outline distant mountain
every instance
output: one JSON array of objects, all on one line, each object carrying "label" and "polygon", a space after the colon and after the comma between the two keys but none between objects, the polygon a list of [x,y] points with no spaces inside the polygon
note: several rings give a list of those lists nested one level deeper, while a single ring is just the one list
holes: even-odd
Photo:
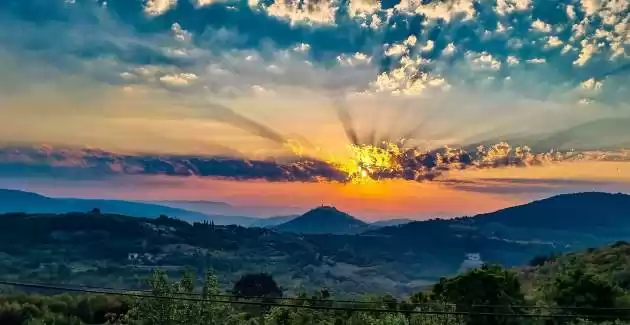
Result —
[{"label": "distant mountain", "polygon": [[378,227],[382,227],[397,226],[406,224],[412,222],[414,222],[414,220],[406,219],[391,219],[389,220],[385,220],[377,221],[370,223],[371,226]]},{"label": "distant mountain", "polygon": [[326,206],[322,206],[309,211],[301,216],[279,225],[274,228],[278,231],[309,234],[355,234],[369,229],[370,225],[349,215],[349,214],[342,212],[333,207]]},{"label": "distant mountain", "polygon": [[224,202],[206,201],[198,201],[176,200],[164,200],[160,201],[139,201],[145,203],[154,204],[193,211],[194,211],[209,215],[240,215],[240,213],[234,211],[234,207]]},{"label": "distant mountain", "polygon": [[291,215],[289,216],[280,216],[256,219],[253,223],[248,226],[251,227],[258,227],[262,228],[269,227],[274,227],[298,218],[299,216],[295,215]]},{"label": "distant mountain", "polygon": [[99,209],[104,213],[118,214],[139,217],[155,218],[161,215],[165,215],[176,218],[188,221],[195,221],[212,220],[216,223],[224,220],[217,220],[205,214],[181,209],[152,204],[118,200],[90,199],[62,198],[52,198],[34,193],[16,190],[0,189],[0,213],[22,212],[25,213],[52,213],[85,212],[90,211],[95,208]]},{"label": "distant mountain", "polygon": [[30,192],[6,189],[0,189],[0,213],[22,212],[27,213],[54,213],[85,212],[97,208],[103,213],[118,214],[139,217],[153,218],[163,215],[188,221],[211,221],[217,225],[237,225],[245,227],[272,227],[290,220],[298,216],[287,216],[262,218],[234,215],[226,215],[200,212],[202,206],[206,208],[212,206],[226,210],[234,207],[222,202],[202,201],[135,201],[96,199],[52,198]]},{"label": "distant mountain", "polygon": [[[44,214],[11,214],[0,216],[0,271],[8,277],[27,282],[50,281],[51,273],[60,276],[59,281],[79,281],[84,285],[106,286],[120,280],[121,286],[134,285],[142,272],[148,272],[158,265],[167,265],[172,271],[190,266],[201,269],[211,268],[230,281],[221,285],[229,287],[244,273],[260,272],[261,265],[284,287],[302,291],[328,287],[338,292],[361,293],[378,291],[406,295],[445,276],[455,274],[468,265],[471,256],[488,263],[497,263],[509,267],[524,266],[536,256],[546,256],[610,244],[630,237],[630,196],[620,194],[580,193],[554,197],[482,215],[447,220],[436,219],[380,228],[363,222],[332,207],[319,207],[271,229],[197,224],[166,218],[140,218],[106,214],[107,206],[94,204],[69,207],[71,211],[88,211],[95,207],[102,208],[103,214],[78,213],[57,215]],[[1,209],[19,211],[13,208],[41,205],[38,209],[60,208],[50,201],[72,202],[65,199],[52,199],[30,193],[2,191]],[[64,261],[72,271],[70,275],[60,273],[57,265],[49,261]],[[138,253],[137,261],[129,262],[129,253]],[[107,200],[85,200],[100,204]]]},{"label": "distant mountain", "polygon": [[239,225],[245,227],[272,227],[287,222],[299,216],[295,215],[283,216],[264,217],[242,216],[243,212],[249,208],[245,208],[234,206],[224,202],[206,201],[172,201],[157,201],[151,202],[161,205],[203,213],[208,215],[214,220],[215,224],[222,225],[226,225],[230,224]]},{"label": "distant mountain", "polygon": [[[436,245],[447,245],[454,239],[443,234],[457,235],[461,238],[477,237],[527,245],[542,245],[553,251],[562,251],[607,245],[616,241],[630,238],[630,195],[592,192],[585,193],[564,194],[533,202],[471,217],[465,217],[453,219],[438,219],[414,222],[394,227],[385,227],[368,231],[365,235],[394,237],[410,243],[426,242]],[[483,249],[473,244],[469,244],[470,253]]]},{"label": "distant mountain", "polygon": [[476,223],[498,223],[510,227],[544,229],[552,229],[568,231],[582,230],[589,231],[595,228],[607,227],[611,229],[623,227],[630,227],[630,195],[593,192],[565,194],[504,209],[495,212],[477,215],[473,218]]},{"label": "distant mountain", "polygon": [[268,218],[272,216],[285,216],[302,214],[303,209],[299,207],[288,205],[279,205],[275,206],[263,205],[232,205],[225,202],[198,200],[191,201],[189,200],[159,200],[157,201],[143,201],[143,203],[149,203],[184,209],[198,212],[210,215],[235,216],[245,216],[253,218],[254,220],[262,218]]}]

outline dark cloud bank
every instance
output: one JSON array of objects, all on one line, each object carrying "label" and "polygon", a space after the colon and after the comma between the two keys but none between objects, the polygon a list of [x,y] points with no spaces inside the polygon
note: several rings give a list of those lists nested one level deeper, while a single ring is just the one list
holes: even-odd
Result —
[{"label": "dark cloud bank", "polygon": [[[9,176],[41,176],[69,178],[100,178],[117,175],[160,175],[186,177],[204,177],[240,180],[264,180],[272,182],[349,182],[351,176],[340,170],[331,163],[308,157],[297,157],[283,161],[275,160],[250,160],[239,158],[211,156],[145,155],[123,155],[96,149],[61,149],[48,146],[32,147],[0,147],[0,175]],[[627,156],[608,153],[568,153],[564,154],[534,153],[515,150],[505,150],[509,145],[505,144],[471,152],[447,148],[423,153],[404,152],[392,156],[393,168],[372,170],[368,173],[372,179],[399,179],[415,181],[433,180],[451,170],[497,168],[508,166],[526,167],[564,161],[587,160],[610,161],[627,161]]]}]

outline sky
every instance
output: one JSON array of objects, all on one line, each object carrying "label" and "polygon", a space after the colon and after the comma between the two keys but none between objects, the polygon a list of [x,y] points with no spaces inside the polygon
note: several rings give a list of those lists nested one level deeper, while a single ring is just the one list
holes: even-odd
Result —
[{"label": "sky", "polygon": [[114,198],[141,200],[203,200],[227,202],[257,216],[303,212],[319,204],[333,205],[365,219],[451,217],[490,211],[561,193],[584,191],[630,192],[630,135],[630,5],[628,0],[420,0],[300,0],[0,0],[0,187],[35,191],[51,196]]}]

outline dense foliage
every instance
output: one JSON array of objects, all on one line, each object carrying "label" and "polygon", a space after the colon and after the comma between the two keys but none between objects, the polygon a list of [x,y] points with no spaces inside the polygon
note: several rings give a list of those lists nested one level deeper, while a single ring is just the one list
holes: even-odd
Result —
[{"label": "dense foliage", "polygon": [[73,213],[60,215],[9,214],[0,216],[0,272],[5,279],[69,283],[89,285],[141,288],[153,268],[159,267],[174,275],[187,268],[200,272],[212,268],[221,279],[220,286],[225,289],[245,274],[262,272],[272,274],[278,283],[291,293],[329,287],[339,294],[356,294],[370,292],[389,292],[398,295],[411,293],[437,280],[444,275],[455,274],[470,250],[479,252],[490,261],[508,265],[519,265],[535,254],[547,252],[550,248],[545,245],[527,245],[482,237],[452,228],[448,224],[440,222],[427,222],[414,225],[389,228],[363,235],[302,235],[278,232],[269,229],[232,226],[216,226],[210,223],[189,223],[163,216],[155,220],[97,213]]},{"label": "dense foliage", "polygon": [[[90,213],[46,214],[9,214],[0,216],[0,275],[9,280],[64,283],[129,288],[147,288],[144,279],[158,266],[170,276],[179,276],[184,269],[191,269],[200,274],[209,269],[215,270],[222,290],[230,289],[235,282],[246,274],[267,273],[290,295],[327,288],[336,296],[353,297],[367,293],[387,293],[397,297],[408,296],[436,282],[443,276],[452,276],[468,267],[463,261],[469,253],[478,253],[484,262],[511,267],[526,265],[543,266],[556,259],[559,253],[609,244],[628,237],[630,228],[621,211],[630,196],[595,193],[586,193],[557,197],[481,216],[448,220],[432,220],[370,230],[359,234],[347,235],[286,233],[270,229],[215,225],[207,222],[189,223],[164,216],[152,219],[114,215],[95,210]],[[624,288],[630,285],[630,277],[623,268],[613,271],[617,286]],[[584,205],[586,201],[590,207],[605,206],[605,217],[600,218],[595,214],[601,209],[563,210],[561,206]],[[567,227],[558,227],[564,221]],[[545,222],[552,217],[555,222]]]},{"label": "dense foliage", "polygon": [[326,289],[288,299],[277,299],[282,293],[272,277],[258,273],[244,276],[233,284],[232,292],[222,290],[215,274],[207,273],[198,287],[198,278],[188,270],[173,281],[164,270],[155,270],[147,280],[150,290],[128,296],[84,294],[77,295],[63,294],[44,296],[37,294],[10,294],[0,297],[0,324],[53,324],[57,325],[102,324],[147,325],[200,325],[204,324],[249,325],[435,325],[440,324],[463,325],[521,325],[574,324],[578,325],[601,324],[626,324],[630,319],[630,292],[618,275],[619,269],[630,269],[630,244],[619,243],[610,247],[573,254],[559,255],[539,266],[518,270],[510,270],[494,265],[486,265],[449,278],[444,278],[426,290],[417,292],[405,299],[397,299],[391,296],[364,297],[361,301],[349,302],[339,301]]}]

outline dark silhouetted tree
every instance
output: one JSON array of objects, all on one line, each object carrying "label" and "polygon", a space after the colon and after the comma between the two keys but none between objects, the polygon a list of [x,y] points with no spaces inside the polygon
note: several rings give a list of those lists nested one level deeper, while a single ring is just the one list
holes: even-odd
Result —
[{"label": "dark silhouetted tree", "polygon": [[541,266],[545,264],[545,263],[549,261],[553,261],[556,257],[556,255],[552,254],[548,254],[550,255],[538,255],[531,259],[528,264],[531,266]]},{"label": "dark silhouetted tree", "polygon": [[233,288],[233,294],[242,297],[282,297],[282,291],[270,274],[260,273],[258,274],[248,274],[241,277],[235,284]]},{"label": "dark silhouetted tree", "polygon": [[519,312],[512,305],[523,305],[525,301],[517,274],[495,265],[484,265],[480,268],[474,269],[462,275],[450,279],[443,278],[434,286],[432,294],[436,300],[457,305],[458,311],[470,312],[471,316],[466,316],[466,324],[471,325],[495,325],[511,324],[519,321],[514,317],[488,316],[475,315],[475,313],[508,313]]}]

